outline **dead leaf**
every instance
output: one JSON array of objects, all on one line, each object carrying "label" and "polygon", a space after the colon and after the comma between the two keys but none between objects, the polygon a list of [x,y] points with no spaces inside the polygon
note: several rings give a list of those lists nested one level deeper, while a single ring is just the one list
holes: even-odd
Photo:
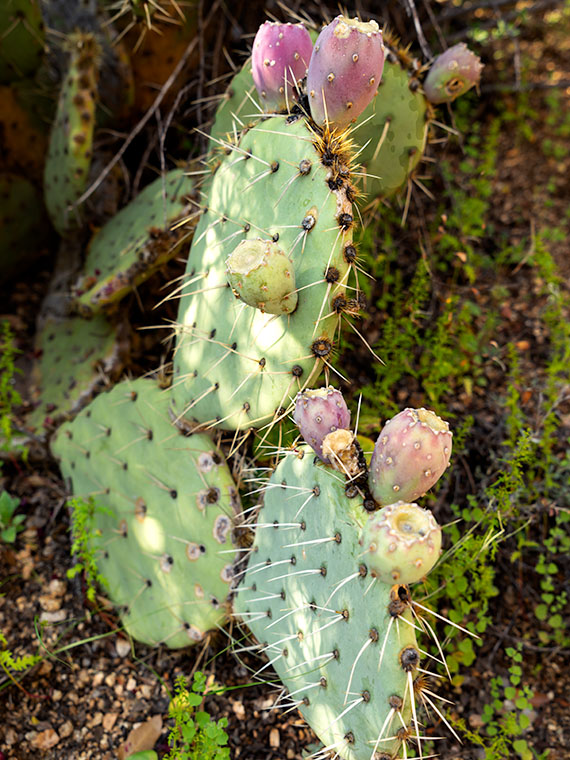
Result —
[{"label": "dead leaf", "polygon": [[154,745],[162,732],[163,721],[161,715],[155,715],[144,723],[133,729],[129,734],[126,741],[122,744],[117,753],[118,760],[124,760],[134,753],[153,749]]}]

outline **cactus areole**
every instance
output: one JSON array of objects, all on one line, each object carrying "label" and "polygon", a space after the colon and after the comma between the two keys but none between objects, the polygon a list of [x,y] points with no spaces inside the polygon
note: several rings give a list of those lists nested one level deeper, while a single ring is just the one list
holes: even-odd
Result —
[{"label": "cactus areole", "polygon": [[381,31],[375,21],[363,22],[357,19],[349,19],[341,15],[325,27],[317,39],[309,65],[307,77],[307,89],[311,114],[315,122],[320,125],[328,124],[332,127],[343,128],[356,119],[372,100],[377,91],[384,67],[384,49]]}]

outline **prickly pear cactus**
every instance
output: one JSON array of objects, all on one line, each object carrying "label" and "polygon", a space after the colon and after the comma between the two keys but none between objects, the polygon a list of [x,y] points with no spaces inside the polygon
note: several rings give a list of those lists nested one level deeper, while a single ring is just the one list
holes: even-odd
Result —
[{"label": "prickly pear cactus", "polygon": [[52,129],[44,175],[44,189],[46,206],[54,227],[62,235],[77,225],[79,212],[71,207],[79,198],[86,187],[92,156],[95,109],[97,97],[97,77],[99,50],[94,35],[87,33],[74,33],[69,38],[70,56],[68,71],[62,83],[55,122]]},{"label": "prickly pear cactus", "polygon": [[26,425],[38,434],[44,433],[47,426],[68,415],[75,413],[91,399],[94,394],[104,386],[108,376],[116,376],[121,367],[121,354],[116,327],[103,316],[98,314],[92,321],[74,317],[60,321],[49,318],[37,333],[35,351],[37,358],[32,372],[31,385],[31,400],[36,406],[26,419]]},{"label": "prickly pear cactus", "polygon": [[232,139],[236,142],[238,136],[245,127],[254,125],[259,119],[260,114],[259,107],[256,107],[257,97],[256,89],[253,80],[251,59],[248,59],[241,69],[237,71],[223,95],[215,113],[214,121],[210,131],[211,140],[210,150],[214,152]]},{"label": "prickly pear cactus", "polygon": [[[0,155],[0,170],[5,171],[11,171],[19,173],[36,182],[40,180],[42,175],[47,142],[45,135],[22,100],[21,96],[26,94],[21,86],[0,86],[0,132],[2,136],[2,149]],[[25,85],[31,84],[26,81]]]},{"label": "prickly pear cactus", "polygon": [[40,64],[44,46],[44,26],[39,2],[35,0],[3,0],[0,4],[0,83],[9,82],[33,74]]},{"label": "prickly pear cactus", "polygon": [[[288,454],[281,462],[264,488],[264,503],[256,521],[256,536],[247,571],[236,591],[234,608],[255,635],[262,650],[290,693],[287,705],[296,705],[329,751],[346,760],[377,760],[396,757],[405,740],[420,735],[414,700],[420,685],[420,655],[416,641],[411,597],[407,586],[382,581],[368,563],[369,542],[363,547],[362,531],[370,519],[357,488],[315,457],[313,451],[305,446]],[[398,546],[396,563],[404,568],[409,551],[414,562],[413,547],[421,535],[411,534],[403,518],[394,522],[386,552],[391,553],[391,542]]]},{"label": "prickly pear cactus", "polygon": [[136,639],[151,645],[164,644],[172,648],[184,647],[202,640],[206,632],[222,624],[227,616],[226,598],[228,593],[234,554],[231,541],[232,517],[239,504],[239,497],[224,459],[209,437],[199,435],[184,437],[171,425],[168,412],[168,396],[152,379],[140,379],[121,383],[96,399],[71,422],[61,427],[52,445],[53,452],[59,458],[64,477],[71,481],[74,498],[93,499],[95,525],[91,542],[99,572],[107,581],[107,593],[120,611],[126,630]]},{"label": "prickly pear cactus", "polygon": [[0,274],[2,278],[12,276],[37,257],[42,248],[43,243],[49,235],[49,223],[44,211],[41,196],[32,182],[25,178],[9,172],[1,172],[0,177]]},{"label": "prickly pear cactus", "polygon": [[[351,244],[353,222],[351,202],[350,167],[351,152],[342,140],[337,143],[312,133],[304,119],[276,116],[265,120],[246,133],[221,164],[211,183],[207,209],[196,228],[185,277],[178,289],[181,294],[172,392],[174,413],[177,420],[232,429],[259,427],[279,418],[300,389],[318,377],[325,362],[330,362],[342,301],[354,250]],[[291,314],[271,315],[236,299],[227,280],[226,260],[241,242],[252,238],[276,242],[292,262],[298,298],[297,306]]]},{"label": "prickly pear cactus", "polygon": [[425,79],[423,86],[426,97],[434,104],[438,104],[446,102],[451,102],[474,86],[479,84],[483,65],[479,57],[474,53],[462,42],[448,49],[434,60]]},{"label": "prickly pear cactus", "polygon": [[381,32],[376,21],[365,22],[339,15],[323,29],[316,41],[307,74],[307,93],[312,116],[317,124],[329,123],[338,128],[344,128],[356,119],[371,101],[375,94],[381,79],[384,62],[384,49]]},{"label": "prickly pear cactus", "polygon": [[75,287],[75,308],[81,313],[87,315],[116,302],[149,277],[167,261],[174,257],[191,234],[192,225],[174,228],[176,221],[191,215],[195,207],[191,204],[195,183],[181,170],[174,170],[150,184],[130,203],[107,222],[96,234],[90,243],[82,275]]},{"label": "prickly pear cactus", "polygon": [[361,179],[359,188],[368,200],[388,196],[394,193],[404,184],[421,159],[425,148],[429,124],[427,104],[420,90],[418,80],[411,79],[409,73],[402,67],[393,53],[389,53],[385,63],[382,77],[377,94],[358,119],[354,139],[363,147],[358,156],[364,175]]}]

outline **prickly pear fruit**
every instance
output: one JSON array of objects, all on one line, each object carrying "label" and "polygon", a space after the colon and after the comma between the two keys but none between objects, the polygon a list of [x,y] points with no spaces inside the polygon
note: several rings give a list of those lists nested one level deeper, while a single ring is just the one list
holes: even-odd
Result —
[{"label": "prickly pear fruit", "polygon": [[343,128],[356,119],[371,101],[377,90],[382,74],[384,62],[384,50],[381,31],[375,21],[363,22],[356,18],[350,19],[339,14],[321,33],[317,39],[309,65],[307,77],[307,89],[312,117],[320,125],[328,123],[337,128]]},{"label": "prickly pear fruit", "polygon": [[313,47],[312,41],[308,32],[301,24],[283,24],[266,21],[259,29],[254,40],[252,52],[252,69],[253,79],[265,111],[275,112],[287,109],[293,101],[298,99],[299,85],[306,75]]},{"label": "prickly pear fruit", "polygon": [[452,434],[447,423],[431,411],[424,409],[414,409],[406,408],[386,423],[377,440],[370,464],[369,479],[370,490],[375,500],[384,506],[399,501],[412,502],[421,496],[437,482],[449,464],[452,446]]},{"label": "prickly pear fruit", "polygon": [[436,58],[429,70],[423,85],[424,92],[428,100],[435,104],[451,102],[479,83],[483,66],[479,57],[474,53],[463,43],[459,43],[446,51]]},{"label": "prickly pear fruit", "polygon": [[372,574],[376,574],[380,581],[387,584],[394,583],[409,584],[417,581],[430,572],[439,557],[441,549],[441,530],[430,511],[411,503],[398,502],[373,513],[365,524],[359,542],[368,553],[364,556]]},{"label": "prickly pear fruit", "polygon": [[308,390],[298,393],[295,404],[294,419],[304,439],[314,450],[322,461],[328,461],[328,457],[323,452],[323,443],[326,437],[331,433],[338,430],[348,430],[350,426],[350,414],[341,392],[331,386],[314,390]]},{"label": "prickly pear fruit", "polygon": [[226,270],[229,282],[236,296],[249,305],[271,314],[288,314],[294,311],[297,305],[298,297],[295,287],[295,275],[292,261],[278,244],[272,241],[258,238],[254,240],[242,240],[226,260]]}]

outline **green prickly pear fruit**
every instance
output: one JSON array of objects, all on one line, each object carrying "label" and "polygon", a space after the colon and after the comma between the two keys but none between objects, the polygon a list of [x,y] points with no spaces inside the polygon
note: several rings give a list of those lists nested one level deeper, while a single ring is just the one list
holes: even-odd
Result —
[{"label": "green prickly pear fruit", "polygon": [[298,100],[300,82],[304,79],[313,48],[312,41],[308,32],[301,24],[266,22],[259,29],[254,40],[252,52],[252,69],[253,79],[265,111],[275,112],[287,109],[294,101]]},{"label": "green prickly pear fruit", "polygon": [[439,479],[448,466],[452,448],[452,434],[447,423],[431,411],[424,409],[408,409],[402,411],[386,423],[377,440],[370,464],[369,479],[370,490],[374,498],[379,504],[386,505],[399,501],[412,502],[427,492]]},{"label": "green prickly pear fruit", "polygon": [[430,511],[413,504],[398,502],[373,513],[365,524],[360,537],[360,543],[368,553],[364,556],[372,573],[377,575],[380,581],[387,584],[392,583],[410,584],[419,580],[430,572],[439,557],[441,550],[441,530]]},{"label": "green prickly pear fruit", "polygon": [[296,309],[298,296],[295,290],[295,276],[293,262],[275,241],[258,239],[252,240],[242,240],[226,260],[226,269],[228,280],[236,296],[249,305],[271,314],[290,314]]},{"label": "green prickly pear fruit", "polygon": [[307,77],[307,89],[312,118],[320,125],[327,123],[336,128],[344,128],[358,117],[371,101],[376,93],[382,74],[384,62],[384,50],[381,31],[375,21],[363,22],[356,18],[350,19],[339,14],[321,33],[317,39],[309,65]]},{"label": "green prickly pear fruit", "polygon": [[429,70],[423,85],[424,92],[428,100],[435,104],[454,101],[458,97],[466,92],[472,87],[478,85],[483,67],[480,58],[463,43],[459,43],[446,51],[436,58]]},{"label": "green prickly pear fruit", "polygon": [[328,461],[328,457],[323,452],[323,443],[328,436],[335,431],[349,429],[351,416],[341,392],[330,386],[314,390],[306,390],[298,393],[296,398],[294,414],[294,420],[304,440],[310,445],[321,460]]}]

